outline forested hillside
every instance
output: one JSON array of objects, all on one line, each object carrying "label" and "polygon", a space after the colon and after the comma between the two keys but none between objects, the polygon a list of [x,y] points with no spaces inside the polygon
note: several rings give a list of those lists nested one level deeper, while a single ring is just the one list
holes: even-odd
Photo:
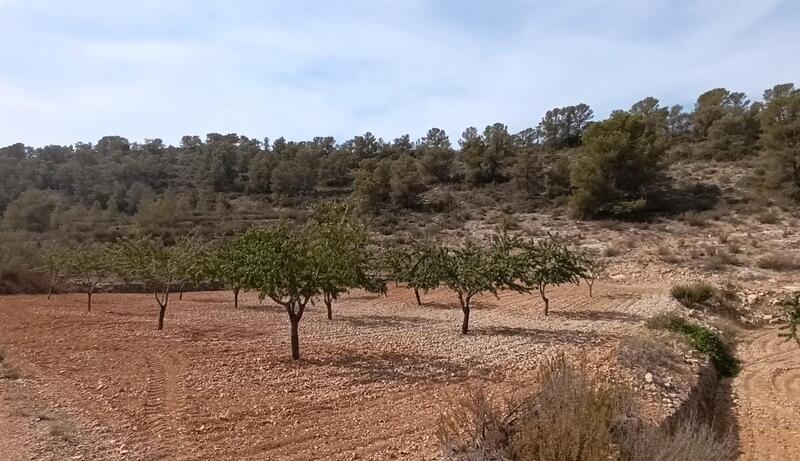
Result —
[{"label": "forested hillside", "polygon": [[440,212],[452,208],[454,201],[474,199],[479,207],[481,195],[508,200],[528,208],[568,205],[574,217],[632,217],[686,205],[669,202],[674,182],[667,168],[684,162],[744,162],[753,173],[746,185],[753,194],[789,206],[800,197],[800,91],[791,84],[781,84],[765,91],[762,100],[752,101],[743,93],[717,88],[700,95],[689,112],[679,105],[665,106],[650,96],[610,115],[606,120],[597,120],[587,104],[550,109],[536,126],[511,134],[502,122],[480,129],[468,126],[457,140],[436,127],[416,141],[404,134],[388,142],[368,133],[343,142],[322,136],[305,141],[258,139],[235,134],[186,135],[177,146],[167,145],[159,139],[149,139],[140,144],[119,136],[107,136],[94,143],[37,147],[16,144],[0,149],[0,211],[4,230],[37,233],[57,232],[57,236],[78,239],[104,239],[131,232],[165,234],[204,229],[209,233],[232,232],[248,225],[248,221],[282,216],[312,200],[353,195],[363,211],[386,221],[393,211]]}]

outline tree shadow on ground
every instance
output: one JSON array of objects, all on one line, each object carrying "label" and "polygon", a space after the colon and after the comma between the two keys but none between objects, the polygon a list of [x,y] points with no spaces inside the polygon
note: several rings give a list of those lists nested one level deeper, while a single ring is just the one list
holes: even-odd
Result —
[{"label": "tree shadow on ground", "polygon": [[[272,303],[254,304],[240,304],[238,309],[243,311],[262,312],[275,312],[286,313],[286,307]],[[237,312],[237,308],[236,310],[231,303],[230,307],[233,312]]]},{"label": "tree shadow on ground", "polygon": [[344,351],[335,356],[326,358],[313,358],[304,360],[303,365],[307,367],[323,367],[327,376],[338,377],[346,379],[349,385],[358,384],[384,383],[390,381],[400,384],[408,384],[421,382],[428,383],[458,382],[463,381],[475,375],[476,368],[462,363],[458,363],[441,357],[406,354],[394,352],[390,353],[372,354],[356,351]]},{"label": "tree shadow on ground", "polygon": [[438,320],[424,317],[412,316],[394,316],[372,315],[364,315],[356,317],[342,317],[337,319],[334,315],[334,321],[345,322],[356,327],[374,327],[378,326],[391,327],[404,327],[420,325],[428,325],[442,323],[442,320]]},{"label": "tree shadow on ground", "polygon": [[712,209],[719,203],[721,195],[721,189],[716,185],[699,183],[678,187],[671,187],[653,194],[648,199],[652,212],[668,216],[681,214],[692,211],[706,211]]},{"label": "tree shadow on ground", "polygon": [[643,318],[638,315],[614,311],[551,311],[549,316],[574,320],[599,321],[616,321],[630,323],[642,322]]},{"label": "tree shadow on ground", "polygon": [[535,340],[537,342],[542,342],[558,344],[568,344],[583,345],[604,343],[613,338],[613,336],[592,331],[583,331],[571,329],[559,330],[545,330],[533,328],[529,328],[497,326],[475,328],[469,335],[480,336],[498,336],[517,337]]},{"label": "tree shadow on ground", "polygon": [[[418,308],[425,308],[447,310],[461,309],[457,297],[455,297],[452,302],[430,301],[425,301],[423,298],[423,304]],[[470,304],[470,310],[483,310],[493,308],[497,308],[498,306],[496,302],[478,301],[473,300]]]},{"label": "tree shadow on ground", "polygon": [[714,407],[711,413],[710,418],[712,426],[718,435],[722,436],[730,431],[738,447],[740,438],[740,427],[739,427],[735,409],[737,405],[733,397],[732,378],[721,379],[717,387],[716,395],[714,401]]},{"label": "tree shadow on ground", "polygon": [[349,295],[342,299],[344,300],[351,301],[373,301],[387,298],[385,296],[378,294],[365,293],[363,294]]}]

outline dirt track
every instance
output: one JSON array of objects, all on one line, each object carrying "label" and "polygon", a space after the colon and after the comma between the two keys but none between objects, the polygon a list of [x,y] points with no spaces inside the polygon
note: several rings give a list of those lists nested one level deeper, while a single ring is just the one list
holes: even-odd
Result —
[{"label": "dirt track", "polygon": [[750,333],[739,347],[739,355],[744,360],[742,373],[733,383],[737,406],[736,410],[743,461],[796,460],[800,459],[800,348],[794,341],[788,342],[783,338],[778,337],[778,330],[767,329]]}]

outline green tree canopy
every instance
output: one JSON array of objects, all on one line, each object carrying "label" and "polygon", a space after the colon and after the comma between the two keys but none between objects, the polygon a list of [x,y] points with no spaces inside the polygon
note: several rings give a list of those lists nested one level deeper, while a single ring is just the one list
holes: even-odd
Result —
[{"label": "green tree canopy", "polygon": [[784,187],[787,191],[788,196],[796,201],[800,201],[800,90],[795,88],[793,84],[783,84],[765,92],[766,106],[760,115],[761,122],[763,126],[764,134],[763,138],[770,164],[770,174],[768,180],[768,185],[774,187]]},{"label": "green tree canopy", "polygon": [[644,116],[618,111],[607,120],[592,125],[584,135],[584,149],[572,169],[571,176],[574,191],[570,206],[575,215],[582,217],[609,214],[621,214],[639,211],[646,207],[648,194],[664,182],[662,159],[665,149],[664,138],[648,124]]},{"label": "green tree canopy", "polygon": [[115,272],[125,281],[138,282],[152,291],[159,307],[158,322],[158,331],[163,329],[165,315],[169,302],[170,294],[186,281],[191,272],[190,267],[199,260],[197,252],[199,247],[189,239],[182,240],[172,246],[165,246],[148,235],[121,239],[110,248],[110,257],[113,263]]},{"label": "green tree canopy", "polygon": [[326,305],[328,320],[332,319],[332,303],[341,295],[354,288],[367,286],[370,261],[370,238],[365,226],[353,217],[350,204],[342,202],[318,203],[313,209],[305,231],[308,235],[313,256],[317,259],[318,276],[323,299]]}]

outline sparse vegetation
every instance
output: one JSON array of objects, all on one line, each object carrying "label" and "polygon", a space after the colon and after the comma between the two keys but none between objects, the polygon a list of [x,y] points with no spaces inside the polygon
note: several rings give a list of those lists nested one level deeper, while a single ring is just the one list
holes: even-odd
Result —
[{"label": "sparse vegetation", "polygon": [[707,355],[721,377],[732,377],[738,374],[740,365],[727,344],[714,332],[708,328],[698,324],[690,322],[672,312],[654,317],[648,320],[648,327],[667,330],[687,338],[693,347],[697,350]]},{"label": "sparse vegetation", "polygon": [[683,358],[677,350],[666,343],[662,340],[648,336],[634,336],[626,338],[621,342],[617,355],[620,363],[627,367],[650,371],[655,369],[672,370],[678,369],[682,365]]},{"label": "sparse vegetation", "polygon": [[789,340],[794,339],[800,346],[800,336],[798,336],[798,328],[800,328],[800,292],[798,292],[786,297],[785,299],[780,302],[785,311],[785,325],[783,325],[782,329],[787,331],[784,333],[780,333],[780,336],[785,337]]},{"label": "sparse vegetation", "polygon": [[789,271],[800,270],[800,256],[792,254],[772,253],[761,257],[757,260],[756,264],[759,268],[780,271]]},{"label": "sparse vegetation", "polygon": [[684,284],[677,284],[672,287],[671,293],[673,297],[686,307],[692,308],[696,308],[702,305],[708,301],[714,296],[715,290],[713,286],[704,282],[696,282],[698,283]]}]

